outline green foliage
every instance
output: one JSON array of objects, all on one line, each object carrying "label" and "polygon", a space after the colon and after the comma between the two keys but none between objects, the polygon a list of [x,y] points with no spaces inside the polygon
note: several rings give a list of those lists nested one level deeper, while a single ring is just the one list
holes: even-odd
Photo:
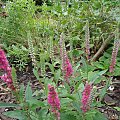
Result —
[{"label": "green foliage", "polygon": [[[67,1],[54,0],[50,7],[45,3],[41,6],[35,6],[34,0],[15,0],[6,2],[6,6],[5,10],[8,15],[6,18],[0,17],[0,41],[7,52],[7,55],[10,62],[14,67],[12,69],[12,74],[14,86],[16,87],[17,79],[16,72],[15,68],[21,71],[27,67],[32,60],[34,66],[33,73],[36,78],[40,84],[41,88],[42,89],[34,91],[31,86],[31,82],[28,82],[27,86],[19,85],[15,95],[16,97],[17,104],[0,103],[0,107],[10,107],[17,108],[13,111],[9,111],[4,113],[4,115],[21,120],[55,120],[55,116],[53,115],[47,102],[48,88],[48,84],[52,84],[55,87],[60,99],[61,105],[60,113],[61,120],[79,120],[81,117],[81,120],[94,120],[98,119],[103,120],[108,120],[103,114],[99,112],[96,108],[102,106],[101,101],[106,93],[107,89],[111,83],[111,79],[109,79],[104,75],[110,75],[108,71],[109,67],[112,50],[110,45],[107,49],[99,59],[98,61],[94,62],[87,61],[85,58],[85,35],[86,39],[90,39],[90,45],[91,57],[94,55],[108,37],[110,35],[115,31],[117,26],[120,21],[119,12],[119,5],[118,7],[119,0],[114,1],[102,0],[92,0],[88,1],[74,0],[65,0]],[[64,77],[60,75],[62,75],[62,71],[60,67],[61,61],[59,57],[60,52],[58,43],[60,35],[63,32],[65,35],[65,46],[73,65],[74,74],[70,79],[69,85],[64,81]],[[91,95],[92,99],[90,109],[85,113],[81,110],[81,106],[82,93],[85,87],[85,82],[87,81],[93,84],[93,90]],[[120,62],[120,56],[118,55],[114,76],[119,76]],[[106,83],[104,88],[97,90],[96,85],[104,81]],[[89,21],[89,25],[85,33],[86,21]],[[100,99],[100,102],[96,101],[96,97]],[[118,40],[120,35],[117,35]],[[117,109],[119,112],[119,108],[114,108]]]},{"label": "green foliage", "polygon": [[30,60],[29,61],[28,57],[29,53],[27,48],[26,50],[26,47],[22,46],[21,47],[19,43],[18,45],[14,45],[7,47],[6,45],[6,50],[8,51],[8,55],[7,53],[9,59],[11,60],[9,60],[12,65],[21,71],[24,69],[25,69],[25,68],[28,64]]},{"label": "green foliage", "polygon": [[[105,52],[104,52],[103,56],[100,57],[99,60],[93,63],[92,62],[93,66],[95,66],[97,69],[102,70],[109,69],[111,58],[112,48],[111,47]],[[115,67],[114,76],[119,76],[120,75],[119,71],[120,63],[120,53],[119,55],[120,49],[118,52],[117,60],[116,58],[116,63]],[[109,72],[106,73],[109,75]]]},{"label": "green foliage", "polygon": [[32,99],[32,90],[30,86],[30,82],[29,82],[26,89],[25,94],[25,99],[28,100]]},{"label": "green foliage", "polygon": [[1,31],[0,33],[2,37],[0,39],[6,43],[6,42],[11,44],[19,42],[22,43],[24,43],[26,38],[27,32],[27,30],[31,28],[32,26],[33,28],[34,23],[34,19],[32,18],[35,13],[35,6],[33,1],[31,0],[29,0],[29,2],[26,0],[15,0],[12,2],[7,2],[6,7],[6,11],[8,15],[9,16],[5,19],[1,19],[2,21],[0,22],[2,22],[1,26],[2,26],[0,30]]},{"label": "green foliage", "polygon": [[5,107],[3,108],[8,107],[19,107],[19,105],[10,103],[0,103],[0,108],[2,108]]},{"label": "green foliage", "polygon": [[28,120],[26,116],[25,117],[25,112],[24,112],[20,110],[17,110],[13,111],[9,111],[4,113],[4,115],[5,115],[11,118],[15,118],[19,120]]},{"label": "green foliage", "polygon": [[93,110],[90,111],[87,113],[86,114],[85,120],[107,120],[107,118],[105,118],[105,116],[101,113],[98,111],[91,111]]},{"label": "green foliage", "polygon": [[118,111],[120,111],[120,107],[113,107]]}]

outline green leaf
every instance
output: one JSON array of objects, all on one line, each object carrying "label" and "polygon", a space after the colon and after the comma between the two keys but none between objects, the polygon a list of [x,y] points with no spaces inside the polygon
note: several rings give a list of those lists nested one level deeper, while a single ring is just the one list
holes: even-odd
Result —
[{"label": "green leaf", "polygon": [[93,63],[96,67],[101,69],[105,69],[104,65],[97,61],[98,62]]},{"label": "green leaf", "polygon": [[87,75],[88,70],[88,66],[85,59],[82,57],[81,56],[81,61],[80,62],[82,63],[82,67],[81,67],[84,72],[86,72]]},{"label": "green leaf", "polygon": [[80,65],[80,62],[78,62],[76,66],[74,68],[74,73],[77,73],[75,72],[79,69]]},{"label": "green leaf", "polygon": [[66,105],[71,103],[73,101],[71,99],[67,98],[61,98],[60,101],[61,101],[61,105]]},{"label": "green leaf", "polygon": [[19,107],[19,105],[10,103],[0,103],[0,108],[9,107]]},{"label": "green leaf", "polygon": [[19,101],[22,103],[24,100],[24,85],[21,85],[19,93]]},{"label": "green leaf", "polygon": [[17,85],[17,79],[16,70],[13,66],[12,68],[12,77],[13,83],[16,88]]},{"label": "green leaf", "polygon": [[85,120],[93,120],[94,116],[95,118],[96,111],[92,110],[90,111],[88,111],[85,115]]},{"label": "green leaf", "polygon": [[43,101],[40,101],[36,99],[30,99],[32,100],[27,100],[27,102],[31,105],[29,106],[36,105],[38,107],[45,107],[45,105]]},{"label": "green leaf", "polygon": [[25,97],[27,101],[28,100],[32,99],[32,90],[30,86],[30,82],[29,82],[26,89],[25,93]]},{"label": "green leaf", "polygon": [[100,92],[100,98],[102,101],[102,99],[106,93],[107,90],[109,85],[110,85],[112,78],[109,78],[106,82],[106,86],[105,84],[104,88],[102,88],[102,90]]},{"label": "green leaf", "polygon": [[54,68],[53,64],[51,64],[47,62],[47,63],[44,64],[47,65],[48,65],[52,73],[54,74]]},{"label": "green leaf", "polygon": [[21,120],[28,120],[25,114],[26,113],[20,110],[16,110],[14,111],[10,111],[2,113],[8,117],[13,118],[15,118]]},{"label": "green leaf", "polygon": [[67,94],[66,97],[74,101],[77,99],[73,96],[69,94]]},{"label": "green leaf", "polygon": [[39,73],[38,75],[38,70],[34,68],[33,71],[34,74],[38,81],[39,79],[40,81]]},{"label": "green leaf", "polygon": [[46,115],[48,114],[48,110],[46,109],[41,108],[39,112],[38,110],[38,114],[40,119],[38,120],[46,120]]},{"label": "green leaf", "polygon": [[107,119],[103,114],[98,111],[97,112],[95,115],[93,120],[107,120]]},{"label": "green leaf", "polygon": [[100,94],[100,98],[102,99],[106,93],[106,89],[107,91],[106,87],[105,87],[101,89]]},{"label": "green leaf", "polygon": [[76,117],[74,115],[63,113],[62,112],[60,118],[61,116],[61,120],[76,120]]},{"label": "green leaf", "polygon": [[89,80],[93,82],[105,73],[107,70],[102,70],[104,71],[96,72],[89,72],[89,76],[88,74],[89,77]]},{"label": "green leaf", "polygon": [[114,107],[116,110],[120,112],[120,107]]},{"label": "green leaf", "polygon": [[81,109],[80,108],[80,104],[76,103],[78,102],[74,102],[72,103],[74,108],[80,113],[82,113]]},{"label": "green leaf", "polygon": [[81,93],[84,89],[84,85],[85,84],[81,83],[78,88],[78,89]]},{"label": "green leaf", "polygon": [[30,111],[29,115],[30,113],[30,117],[29,120],[31,117],[31,120],[42,120],[40,119],[39,118],[38,114],[34,113],[36,112]]}]

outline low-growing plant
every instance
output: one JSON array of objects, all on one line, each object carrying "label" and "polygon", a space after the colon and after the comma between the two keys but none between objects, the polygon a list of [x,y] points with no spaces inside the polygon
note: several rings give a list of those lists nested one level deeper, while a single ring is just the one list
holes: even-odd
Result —
[{"label": "low-growing plant", "polygon": [[17,69],[20,71],[25,70],[25,68],[28,64],[30,61],[30,59],[28,59],[29,53],[28,49],[26,47],[19,45],[13,45],[9,47],[6,47],[7,52],[8,52],[7,56],[10,62],[10,64],[11,64]]}]

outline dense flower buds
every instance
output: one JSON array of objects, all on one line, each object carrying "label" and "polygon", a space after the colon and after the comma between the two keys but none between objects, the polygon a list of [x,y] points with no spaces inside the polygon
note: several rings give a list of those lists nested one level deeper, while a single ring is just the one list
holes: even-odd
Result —
[{"label": "dense flower buds", "polygon": [[88,83],[86,83],[85,87],[82,94],[82,101],[81,99],[82,107],[81,108],[83,112],[87,112],[90,108],[91,94],[92,89],[92,85]]},{"label": "dense flower buds", "polygon": [[5,70],[6,72],[9,66],[7,59],[3,50],[0,48],[0,70]]},{"label": "dense flower buds", "polygon": [[47,101],[48,99],[48,103],[51,107],[51,112],[53,112],[56,117],[57,120],[60,120],[60,112],[59,114],[60,106],[60,101],[58,97],[58,94],[56,92],[54,87],[50,85],[48,85],[48,89],[49,91]]},{"label": "dense flower buds", "polygon": [[111,63],[109,68],[109,72],[111,73],[115,70],[114,69],[116,62],[116,58],[118,53],[119,45],[120,47],[120,42],[116,40],[114,43],[114,45],[112,53]]},{"label": "dense flower buds", "polygon": [[7,59],[5,54],[3,50],[0,48],[0,72],[3,72],[3,75],[0,76],[0,80],[1,79],[5,82],[7,83],[8,87],[12,88],[10,89],[15,89],[12,83],[13,83],[12,80],[12,74],[11,73],[12,71]]},{"label": "dense flower buds", "polygon": [[65,71],[66,74],[65,75],[66,80],[67,79],[72,75],[73,71],[72,66],[68,58],[67,57],[65,63],[66,61],[66,66],[64,71]]},{"label": "dense flower buds", "polygon": [[62,69],[64,77],[64,79],[68,82],[70,81],[68,81],[71,76],[73,73],[72,64],[71,66],[70,60],[69,60],[67,55],[66,50],[63,39],[63,34],[61,34],[60,39],[60,54],[62,61]]},{"label": "dense flower buds", "polygon": [[0,79],[1,79],[5,82],[9,84],[13,83],[12,82],[12,81],[6,73],[4,74],[1,76],[0,75]]}]

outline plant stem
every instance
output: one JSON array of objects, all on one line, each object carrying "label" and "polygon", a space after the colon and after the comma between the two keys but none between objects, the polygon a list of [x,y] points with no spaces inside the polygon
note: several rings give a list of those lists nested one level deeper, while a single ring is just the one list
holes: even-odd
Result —
[{"label": "plant stem", "polygon": [[108,45],[109,43],[112,39],[111,39],[114,35],[115,34],[111,34],[111,36],[110,34],[106,40],[105,40],[100,48],[97,52],[93,57],[91,60],[92,61],[96,61],[103,52]]}]

